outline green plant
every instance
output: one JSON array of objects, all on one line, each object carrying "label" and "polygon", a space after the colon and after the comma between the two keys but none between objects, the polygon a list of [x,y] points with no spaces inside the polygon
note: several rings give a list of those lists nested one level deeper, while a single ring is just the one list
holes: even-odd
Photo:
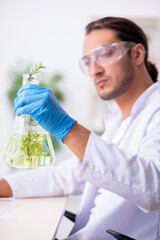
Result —
[{"label": "green plant", "polygon": [[37,63],[34,68],[33,68],[31,72],[28,66],[27,68],[29,76],[27,82],[28,83],[30,83],[32,80],[34,75],[35,75],[41,72],[40,70],[42,69],[46,69],[46,67],[42,65],[41,61],[38,66]]},{"label": "green plant", "polygon": [[[14,99],[16,98],[18,90],[22,85],[22,80],[23,82],[22,75],[25,74],[29,74],[29,81],[31,81],[34,74],[36,74],[40,72],[41,70],[46,68],[45,65],[44,67],[40,61],[40,64],[35,66],[32,71],[29,70],[29,66],[27,69],[22,70],[14,68],[14,69],[9,72],[9,77],[11,81],[11,83],[8,90],[7,95],[10,105],[13,109],[14,103]],[[63,77],[62,74],[57,72],[58,73],[55,73],[50,76],[46,76],[45,74],[41,75],[40,82],[40,86],[42,86],[51,89],[51,90],[55,95],[57,99],[61,102],[65,101],[64,100],[64,94],[60,88],[59,85],[60,82],[63,81]],[[61,144],[60,142],[56,140],[56,139],[52,134],[51,136],[52,141],[55,151],[56,151],[60,150]]]},{"label": "green plant", "polygon": [[33,155],[34,156],[39,156],[43,151],[43,147],[39,144],[39,140],[41,136],[40,134],[34,133],[31,133],[27,134],[23,134],[22,137],[22,142],[21,151],[28,156],[29,156],[29,157]]}]

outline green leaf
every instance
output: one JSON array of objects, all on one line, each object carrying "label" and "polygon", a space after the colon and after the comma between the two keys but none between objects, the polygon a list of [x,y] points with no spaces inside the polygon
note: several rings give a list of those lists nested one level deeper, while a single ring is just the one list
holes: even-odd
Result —
[{"label": "green leaf", "polygon": [[30,70],[27,66],[27,69],[29,76],[27,83],[28,83],[33,79],[33,75],[37,74],[41,72],[40,70],[42,69],[46,69],[46,66],[43,66],[41,61],[38,66],[37,63],[35,66],[32,70],[31,72]]}]

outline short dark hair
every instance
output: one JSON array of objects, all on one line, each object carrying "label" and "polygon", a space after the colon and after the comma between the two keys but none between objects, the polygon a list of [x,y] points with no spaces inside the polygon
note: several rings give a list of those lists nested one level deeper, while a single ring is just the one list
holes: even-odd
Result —
[{"label": "short dark hair", "polygon": [[86,36],[94,30],[101,29],[109,29],[114,30],[115,33],[117,38],[120,40],[125,41],[131,41],[136,43],[140,43],[144,46],[145,52],[145,65],[147,69],[147,70],[151,77],[153,82],[156,82],[157,80],[158,75],[158,71],[156,67],[152,62],[148,61],[148,45],[146,36],[143,31],[137,24],[130,20],[125,18],[117,17],[105,17],[92,22],[87,25],[85,29],[86,31]]}]

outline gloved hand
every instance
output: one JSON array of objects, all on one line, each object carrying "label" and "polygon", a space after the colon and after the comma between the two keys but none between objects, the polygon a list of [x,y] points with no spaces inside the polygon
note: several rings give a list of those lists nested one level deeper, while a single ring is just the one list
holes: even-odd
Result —
[{"label": "gloved hand", "polygon": [[15,105],[14,110],[15,111],[17,116],[19,116],[22,114],[27,114],[31,116],[33,118],[47,131],[56,137],[57,140],[61,140],[61,142],[66,135],[67,135],[70,130],[72,126],[76,121],[77,120],[72,119],[63,109],[60,105],[53,93],[48,89],[37,85],[31,84],[26,85],[20,88],[17,94],[17,97],[14,102]]}]

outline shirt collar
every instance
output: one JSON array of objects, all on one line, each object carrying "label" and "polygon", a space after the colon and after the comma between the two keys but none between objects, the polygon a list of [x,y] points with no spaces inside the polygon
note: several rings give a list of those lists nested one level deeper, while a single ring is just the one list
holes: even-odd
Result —
[{"label": "shirt collar", "polygon": [[153,84],[142,93],[135,103],[132,108],[131,113],[132,116],[136,114],[137,115],[143,108],[144,110],[144,108],[150,101],[150,104],[155,103],[155,99],[157,94],[156,94],[157,92],[159,96],[158,101],[159,103],[160,99],[160,82],[157,82]]}]

